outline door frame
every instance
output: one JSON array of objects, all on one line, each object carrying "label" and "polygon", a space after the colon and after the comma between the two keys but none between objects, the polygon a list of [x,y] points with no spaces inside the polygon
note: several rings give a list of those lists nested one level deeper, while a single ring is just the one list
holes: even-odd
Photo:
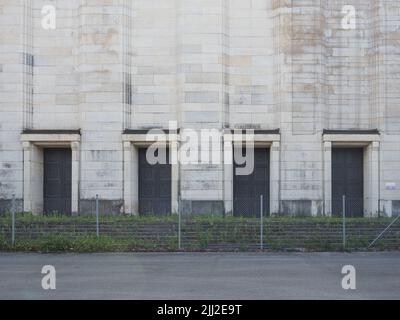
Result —
[{"label": "door frame", "polygon": [[323,134],[323,175],[324,215],[328,216],[332,216],[332,148],[339,147],[359,147],[364,148],[364,217],[374,217],[379,215],[380,183],[379,163],[380,159],[380,137],[379,133],[364,132],[362,133],[353,133],[350,131],[345,133],[343,132],[334,133],[328,132]]},{"label": "door frame", "polygon": [[[154,143],[161,141],[153,134],[148,134],[149,130],[128,130],[122,135],[123,147],[123,163],[124,189],[123,193],[124,197],[124,213],[137,216],[139,215],[139,148],[143,148],[148,147]],[[176,158],[171,164],[171,214],[178,214],[179,178],[179,163]],[[171,157],[177,156],[178,152],[178,133],[165,130],[160,132],[160,136],[165,137],[165,143],[167,148],[169,148]]]},{"label": "door frame", "polygon": [[[50,212],[46,212],[46,195],[45,191],[48,189],[45,182],[47,177],[46,171],[46,153],[50,150],[55,150],[68,151],[68,157],[71,162],[70,165],[70,178],[69,176],[70,182],[70,188],[69,192],[73,191],[72,190],[72,151],[70,148],[66,147],[44,147],[43,149],[42,147],[43,157],[43,214],[48,215],[52,213]],[[71,199],[70,200],[68,206],[68,210],[66,211],[59,211],[59,214],[70,215],[72,214]],[[67,175],[62,176],[66,181]],[[72,194],[69,194],[69,198],[72,198]],[[69,188],[65,189],[68,190]],[[64,158],[63,161],[65,160]]]},{"label": "door frame", "polygon": [[[361,153],[361,159],[357,160],[361,160],[362,174],[361,181],[360,181],[362,185],[362,211],[361,216],[364,216],[364,210],[365,188],[365,168],[364,170],[365,156],[366,151],[365,147],[359,146],[358,147],[352,146],[345,146],[335,145],[332,149],[332,155],[338,150],[348,150],[352,151],[356,150]],[[342,200],[339,207],[340,208],[339,215],[337,211],[336,215],[341,217],[342,209]],[[354,212],[348,212],[347,209],[346,210],[346,216],[351,217],[359,217],[358,215],[356,216],[349,216]],[[334,186],[334,181],[332,178],[332,189],[335,187]],[[331,168],[332,172],[334,171],[333,164],[333,160]],[[333,210],[333,200],[332,202],[332,212]],[[346,203],[346,208],[349,206]],[[332,195],[333,193],[333,189],[332,191]],[[347,200],[347,196],[346,194],[346,198]],[[342,199],[342,197],[339,198]],[[348,156],[347,154],[346,157]],[[347,191],[347,186],[346,189]],[[333,216],[333,211],[332,214]]]},{"label": "door frame", "polygon": [[79,208],[79,192],[80,170],[80,143],[81,139],[80,130],[30,130],[21,134],[21,139],[23,150],[23,212],[30,212],[35,215],[39,215],[43,214],[43,206],[44,202],[43,195],[43,148],[70,148],[72,153],[71,174],[71,214],[74,215],[78,214]]},{"label": "door frame", "polygon": [[[254,139],[254,148],[268,148],[270,153],[270,188],[269,186],[270,198],[269,210],[271,216],[280,214],[280,164],[281,138],[279,130],[248,130],[247,134]],[[246,141],[246,134],[239,133],[238,133],[229,129],[224,133],[223,149],[224,147],[224,197],[225,215],[229,216],[233,216],[233,191],[234,177],[233,152],[236,145],[243,145]]]},{"label": "door frame", "polygon": [[[270,178],[271,171],[271,150],[270,146],[266,146],[254,144],[254,149],[264,149],[267,151],[268,169],[268,185],[268,199],[270,199],[271,195],[271,189],[270,191],[271,183],[270,184],[271,176]],[[235,187],[236,183],[235,176],[235,161],[233,161],[233,190],[233,216],[237,216],[235,214],[235,204],[234,206],[235,200]],[[263,212],[267,207],[268,209],[266,215],[264,214],[265,217],[271,216],[270,201],[267,203],[264,202]],[[260,199],[255,199],[255,201],[260,201]],[[255,217],[256,215],[257,217],[257,211],[256,213]],[[240,147],[238,146],[238,148],[242,148]]]},{"label": "door frame", "polygon": [[[148,148],[144,147],[139,147],[138,150],[139,155],[138,172],[138,182],[139,180],[138,189],[138,195],[139,215],[144,215],[148,214],[140,210],[141,205],[141,201],[145,201],[145,198],[141,198],[140,193],[141,195],[141,182],[143,182],[143,166],[147,166],[141,160],[141,154],[139,153],[143,152],[146,153]],[[167,185],[169,184],[169,188],[170,188],[169,192],[170,194],[168,198],[170,198],[167,202],[168,203],[169,202],[169,215],[172,213],[171,202],[171,180]],[[172,165],[168,159],[168,163],[167,166],[169,171],[170,179],[172,179]],[[150,165],[147,169],[151,168],[153,170],[159,170],[161,169],[156,167],[158,166],[162,166],[165,164],[157,164],[153,165]],[[153,210],[153,215],[165,216],[162,214],[158,213]],[[169,156],[169,150],[168,146],[165,146],[165,151],[166,149]],[[153,197],[152,196],[153,200],[157,198],[161,199],[160,195],[156,196],[158,197]],[[149,165],[147,159],[143,159],[147,162],[147,165]],[[167,196],[163,199],[166,200]],[[145,158],[147,158],[145,153]],[[154,184],[156,183],[151,183]]]}]

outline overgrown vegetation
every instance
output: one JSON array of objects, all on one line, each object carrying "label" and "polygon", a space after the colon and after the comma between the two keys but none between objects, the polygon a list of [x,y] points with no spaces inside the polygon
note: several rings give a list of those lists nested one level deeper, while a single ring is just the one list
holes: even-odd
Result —
[{"label": "overgrown vegetation", "polygon": [[[100,238],[96,237],[94,216],[83,216],[71,217],[58,215],[42,216],[34,216],[30,214],[17,214],[16,220],[17,232],[15,245],[11,246],[11,215],[0,216],[0,251],[66,252],[120,252],[143,251],[171,251],[178,250],[178,215],[167,216],[100,216]],[[259,219],[253,218],[213,216],[200,215],[198,216],[183,216],[181,222],[181,241],[183,250],[191,251],[212,250],[258,250],[260,242],[260,230]],[[341,228],[343,219],[326,217],[269,217],[264,220],[264,246],[267,250],[304,251],[336,251],[343,250]],[[391,222],[392,218],[347,218],[347,250],[366,250],[367,246],[384,227]],[[372,250],[400,250],[400,226],[395,226],[388,238],[384,237],[376,243]]]},{"label": "overgrown vegetation", "polygon": [[70,252],[83,253],[106,252],[120,252],[143,251],[171,251],[176,250],[176,241],[172,241],[166,246],[159,246],[156,242],[143,240],[114,238],[106,236],[100,236],[98,239],[96,236],[74,237],[70,237],[63,235],[48,235],[34,239],[21,239],[16,241],[15,245],[11,245],[10,241],[7,241],[4,236],[0,237],[0,251],[17,251],[30,252],[53,253]]},{"label": "overgrown vegetation", "polygon": [[[35,215],[28,213],[16,213],[16,221],[19,223],[44,223],[67,223],[76,224],[93,223],[96,219],[95,215],[73,216],[61,215],[57,214],[47,215]],[[120,215],[116,216],[108,215],[102,215],[100,218],[102,222],[146,222],[165,221],[169,222],[177,220],[176,216],[165,216],[161,217],[157,216],[138,216]],[[12,220],[10,212],[5,214],[0,215],[0,224],[7,225],[11,225]]]},{"label": "overgrown vegetation", "polygon": [[[48,223],[52,222],[67,223],[92,223],[96,220],[94,215],[72,216],[54,214],[50,215],[35,215],[28,213],[17,213],[16,216],[17,221],[21,223]],[[146,216],[117,215],[119,216],[107,215],[100,215],[101,222],[158,222],[177,222],[179,216],[175,214],[174,215],[164,216],[144,215]],[[190,216],[182,215],[182,221],[190,221],[207,223],[211,224],[221,222],[227,223],[232,222],[238,222],[257,221],[257,218],[251,218],[215,215],[192,215]],[[266,222],[293,223],[331,223],[333,224],[342,223],[342,218],[332,217],[294,217],[283,216],[279,217],[266,217]],[[373,224],[377,222],[391,222],[393,218],[382,217],[377,218],[347,218],[346,220],[351,223]],[[0,224],[7,225],[11,224],[11,213],[5,213],[0,216]]]}]

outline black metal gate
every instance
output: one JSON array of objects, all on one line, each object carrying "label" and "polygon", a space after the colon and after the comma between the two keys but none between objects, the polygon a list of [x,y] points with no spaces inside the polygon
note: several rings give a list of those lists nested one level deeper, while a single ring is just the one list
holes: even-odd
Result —
[{"label": "black metal gate", "polygon": [[341,216],[343,209],[343,195],[346,196],[346,216],[351,217],[363,217],[364,186],[363,175],[364,175],[363,162],[363,148],[334,148],[332,151],[332,214],[335,216]]},{"label": "black metal gate", "polygon": [[269,215],[270,191],[270,153],[268,148],[254,148],[254,171],[249,175],[236,175],[236,168],[242,167],[245,165],[238,165],[235,161],[234,166],[234,195],[233,204],[234,216],[255,217],[260,217],[260,196],[263,195],[263,211],[264,215]]},{"label": "black metal gate", "polygon": [[43,187],[44,209],[44,214],[58,213],[63,214],[71,214],[71,158],[72,154],[70,149],[58,148],[53,149],[44,149],[43,153],[44,159],[44,182]]},{"label": "black metal gate", "polygon": [[166,164],[149,164],[146,158],[147,148],[139,148],[139,213],[142,215],[167,215],[171,214],[171,166],[169,163],[169,154],[168,149],[166,150],[167,160],[168,160]]}]

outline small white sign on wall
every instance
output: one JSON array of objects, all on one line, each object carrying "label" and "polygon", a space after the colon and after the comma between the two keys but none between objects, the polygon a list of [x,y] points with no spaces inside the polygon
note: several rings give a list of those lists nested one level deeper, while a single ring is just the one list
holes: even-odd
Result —
[{"label": "small white sign on wall", "polygon": [[389,182],[385,184],[386,191],[387,190],[396,190],[397,186],[396,183],[392,182]]}]

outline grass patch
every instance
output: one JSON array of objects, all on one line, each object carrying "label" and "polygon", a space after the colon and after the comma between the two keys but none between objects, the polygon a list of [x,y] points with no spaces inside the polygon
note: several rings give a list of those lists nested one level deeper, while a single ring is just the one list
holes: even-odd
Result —
[{"label": "grass patch", "polygon": [[[34,223],[65,223],[78,224],[93,223],[96,219],[95,215],[73,216],[69,216],[56,214],[46,215],[34,215],[30,213],[16,213],[16,222],[25,224]],[[174,214],[167,216],[163,216],[145,215],[141,216],[121,215],[114,216],[110,215],[100,215],[100,222],[140,222],[144,223],[149,222],[178,222],[178,214]],[[216,215],[198,215],[190,216],[182,215],[182,223],[189,222],[206,223],[212,225],[218,223],[236,223],[257,222],[260,218],[251,218]],[[312,223],[330,223],[335,224],[342,223],[342,218],[332,217],[304,217],[273,216],[269,217],[265,217],[264,223],[281,223],[285,224]],[[345,222],[352,223],[367,224],[382,223],[387,222],[389,223],[394,219],[385,217],[379,217],[375,218],[347,218]],[[11,225],[11,213],[0,214],[0,224],[5,225]]]},{"label": "grass patch", "polygon": [[4,239],[4,237],[0,238],[0,251],[19,252],[62,253],[70,252],[83,253],[108,252],[123,252],[146,251],[173,251],[177,249],[174,240],[161,245],[155,241],[139,239],[125,239],[102,236],[98,238],[94,236],[78,237],[73,238],[71,237],[55,235],[49,235],[34,239],[23,239],[16,241],[14,246]]},{"label": "grass patch", "polygon": [[[178,249],[178,216],[100,216],[100,238],[96,237],[95,216],[82,216],[70,217],[62,215],[35,216],[31,214],[16,214],[16,244],[11,247],[11,216],[0,216],[0,251],[69,252],[119,252],[142,251],[174,251]],[[269,217],[264,220],[265,249],[271,250],[342,251],[341,232],[342,219],[333,217]],[[214,247],[238,248],[245,250],[249,248],[257,248],[260,242],[260,232],[259,219],[216,215],[200,215],[196,216],[182,216],[182,248],[188,251],[199,251]],[[351,250],[365,250],[369,243],[393,220],[393,218],[347,218],[347,247]],[[400,233],[397,228],[387,239],[382,238],[374,245],[373,250],[400,249]]]},{"label": "grass patch", "polygon": [[[25,224],[36,223],[60,223],[81,224],[92,223],[96,221],[95,215],[75,216],[70,216],[54,214],[50,215],[35,215],[28,213],[16,213],[16,222]],[[156,221],[164,222],[168,222],[177,221],[177,216],[172,215],[168,216],[138,216],[120,215],[116,216],[108,215],[100,215],[100,222],[158,222]],[[7,225],[11,225],[12,219],[10,214],[4,214],[0,216],[0,224]]]}]

